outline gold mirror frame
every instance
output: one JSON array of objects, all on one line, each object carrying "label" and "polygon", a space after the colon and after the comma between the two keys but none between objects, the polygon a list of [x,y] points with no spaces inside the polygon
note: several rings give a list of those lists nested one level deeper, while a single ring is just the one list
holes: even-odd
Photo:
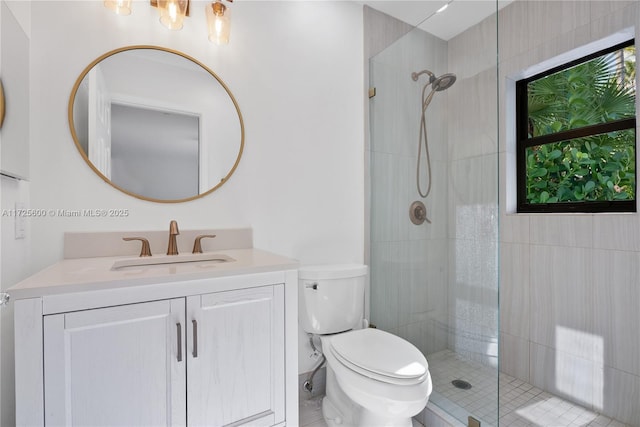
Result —
[{"label": "gold mirror frame", "polygon": [[[88,65],[82,72],[73,86],[68,106],[68,118],[71,134],[77,149],[84,160],[91,169],[101,178],[107,183],[118,190],[128,195],[142,200],[160,203],[181,203],[197,199],[205,196],[213,192],[227,182],[236,169],[243,154],[245,133],[243,118],[237,102],[227,85],[209,68],[204,64],[191,56],[175,50],[153,45],[134,45],[113,50],[106,53],[97,58]],[[170,200],[158,199],[144,196],[134,193],[115,184],[94,166],[83,149],[78,139],[76,132],[73,114],[73,107],[78,89],[85,77],[94,66],[103,60],[115,54],[122,52],[137,49],[150,49],[163,51],[180,56],[200,66],[212,76],[223,87],[233,103],[239,118],[240,130],[241,137],[238,155],[232,167],[225,177],[222,178],[219,183],[210,189],[198,195],[182,199]],[[0,82],[0,128],[4,114],[4,97],[2,91],[2,87]]]},{"label": "gold mirror frame", "polygon": [[3,123],[5,115],[5,99],[3,87],[1,80],[0,82],[0,128],[2,128]]}]

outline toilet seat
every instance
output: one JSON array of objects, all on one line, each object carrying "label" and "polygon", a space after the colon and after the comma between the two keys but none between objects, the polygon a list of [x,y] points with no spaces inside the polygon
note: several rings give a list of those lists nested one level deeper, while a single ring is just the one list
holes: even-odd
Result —
[{"label": "toilet seat", "polygon": [[385,383],[399,385],[415,385],[423,382],[428,374],[428,364],[423,354],[413,345],[401,338],[378,329],[367,328],[340,334],[332,337],[329,350],[336,359],[347,368],[359,374]]}]

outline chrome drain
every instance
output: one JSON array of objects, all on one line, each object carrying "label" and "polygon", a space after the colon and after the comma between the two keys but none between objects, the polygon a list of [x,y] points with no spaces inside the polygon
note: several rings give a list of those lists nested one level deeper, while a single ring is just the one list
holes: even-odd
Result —
[{"label": "chrome drain", "polygon": [[459,389],[466,390],[468,390],[472,388],[472,385],[468,382],[463,380],[457,379],[451,382],[453,386]]}]

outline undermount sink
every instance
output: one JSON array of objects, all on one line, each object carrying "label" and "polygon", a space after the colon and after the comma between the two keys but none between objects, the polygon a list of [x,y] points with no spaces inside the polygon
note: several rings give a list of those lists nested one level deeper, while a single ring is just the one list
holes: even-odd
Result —
[{"label": "undermount sink", "polygon": [[129,259],[116,260],[110,270],[115,270],[127,267],[160,265],[167,264],[197,263],[202,262],[224,263],[237,261],[236,260],[224,254],[212,253],[200,253],[196,254],[172,255],[165,255],[133,258]]}]

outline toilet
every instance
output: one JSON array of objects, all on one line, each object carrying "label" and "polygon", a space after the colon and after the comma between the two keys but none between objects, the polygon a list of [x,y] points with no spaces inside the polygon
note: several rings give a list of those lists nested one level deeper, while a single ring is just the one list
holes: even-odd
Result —
[{"label": "toilet", "polygon": [[336,265],[308,266],[299,268],[299,317],[301,325],[305,332],[318,335],[327,364],[326,395],[322,401],[323,416],[329,426],[392,427],[411,427],[413,417],[425,407],[432,390],[432,384],[427,361],[423,354],[408,341],[379,329],[364,327],[367,323],[364,319],[364,296],[367,265]]}]

